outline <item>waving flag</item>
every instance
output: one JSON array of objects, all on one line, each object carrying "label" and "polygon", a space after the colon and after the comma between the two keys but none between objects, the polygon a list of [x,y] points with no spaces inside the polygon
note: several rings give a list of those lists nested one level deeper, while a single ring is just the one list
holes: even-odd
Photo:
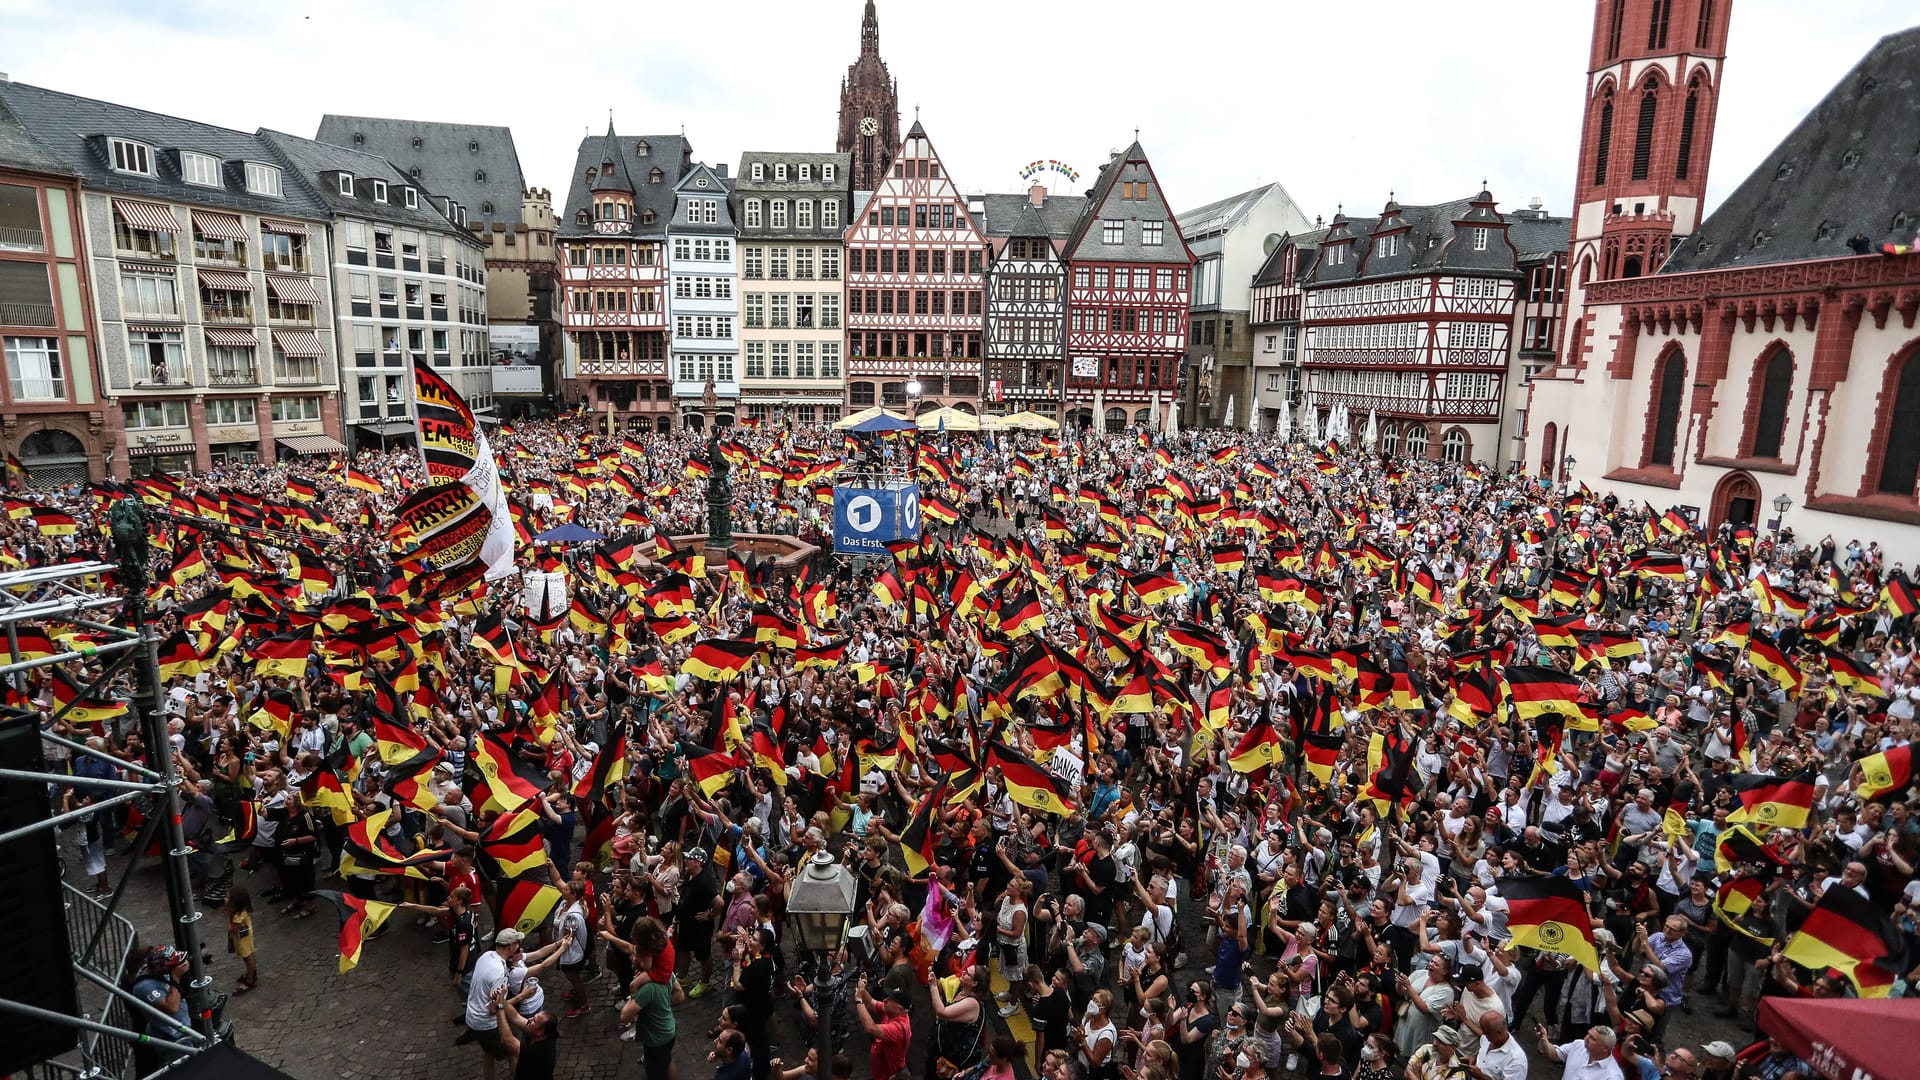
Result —
[{"label": "waving flag", "polygon": [[367,900],[332,890],[316,890],[313,895],[326,900],[338,910],[341,923],[338,939],[338,971],[343,974],[358,966],[364,942],[376,933],[399,905]]},{"label": "waving flag", "polygon": [[437,483],[456,482],[467,486],[475,501],[491,515],[478,553],[490,581],[513,573],[515,533],[493,452],[465,401],[447,380],[422,361],[415,360],[413,384],[422,461],[429,478]]},{"label": "waving flag", "polygon": [[1502,878],[1496,889],[1509,908],[1508,928],[1514,944],[1572,957],[1591,973],[1600,970],[1599,955],[1592,936],[1592,920],[1587,909],[1584,895],[1575,883],[1564,877]]}]

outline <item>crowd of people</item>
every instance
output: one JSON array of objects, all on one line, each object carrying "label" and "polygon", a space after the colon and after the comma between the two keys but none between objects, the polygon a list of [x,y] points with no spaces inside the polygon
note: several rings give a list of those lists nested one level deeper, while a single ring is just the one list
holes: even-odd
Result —
[{"label": "crowd of people", "polygon": [[[1017,1057],[1046,1080],[1226,1080],[1235,1076],[1525,1080],[1533,1055],[1581,1078],[1812,1078],[1787,1049],[1752,1037],[1760,997],[1904,994],[1920,963],[1920,841],[1906,751],[1920,690],[1905,570],[1872,544],[1763,534],[1516,473],[1226,432],[1112,436],[910,434],[869,442],[818,429],[742,425],[719,439],[609,435],[573,417],[517,424],[493,436],[522,540],[519,565],[566,572],[566,603],[527,602],[518,585],[411,563],[393,517],[422,474],[414,451],[236,468],[27,495],[0,526],[0,562],[30,566],[103,552],[106,507],[136,497],[154,510],[150,610],[165,638],[167,747],[144,746],[126,682],[77,695],[42,668],[24,696],[53,733],[142,762],[169,753],[181,773],[194,879],[246,966],[237,993],[273,977],[275,921],[343,914],[343,966],[395,928],[446,942],[447,984],[488,1075],[549,1076],[567,1023],[610,999],[651,1080],[673,1077],[677,1004],[714,993],[728,1002],[710,1052],[717,1080],[900,1077],[923,1042],[929,1077],[1011,1077]],[[707,473],[730,474],[735,531],[788,534],[829,549],[834,462],[901,468],[921,480],[926,534],[875,559],[819,555],[791,572],[748,558],[701,566],[661,538],[705,532]],[[803,956],[785,916],[788,890],[816,859],[853,871],[856,933],[832,956]],[[1834,890],[1856,893],[1888,944],[1880,955],[1809,966],[1792,944]],[[835,1055],[772,1054],[768,1025],[784,1006],[831,1025]],[[184,1020],[184,955],[162,946],[145,963],[136,991]],[[104,890],[107,850],[138,826],[110,807],[83,825],[84,871]],[[1676,1014],[1713,1010],[1727,1038],[1694,1046],[1672,1034]],[[605,534],[601,543],[541,548],[530,536],[565,521]],[[108,779],[103,759],[49,742],[50,767]],[[1544,935],[1531,911],[1541,895],[1571,897],[1578,915]],[[106,793],[80,782],[59,789],[75,809]]]}]

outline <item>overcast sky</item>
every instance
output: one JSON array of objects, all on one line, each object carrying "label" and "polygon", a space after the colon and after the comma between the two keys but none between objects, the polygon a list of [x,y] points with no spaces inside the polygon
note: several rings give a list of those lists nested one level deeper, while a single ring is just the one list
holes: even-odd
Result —
[{"label": "overcast sky", "polygon": [[[967,189],[1022,191],[1018,169],[1033,159],[1058,158],[1081,171],[1078,186],[1056,180],[1056,191],[1084,189],[1109,152],[1125,147],[1135,127],[1178,211],[1266,182],[1282,181],[1306,215],[1377,211],[1392,189],[1403,203],[1435,202],[1471,194],[1484,176],[1508,209],[1539,195],[1553,213],[1568,212],[1594,4],[1589,0],[1112,0],[1081,2],[879,0],[882,54],[899,84],[903,128],[919,113],[952,175]],[[832,150],[840,80],[857,54],[862,0],[740,0],[708,5],[499,3],[487,0],[306,4],[183,0],[0,0],[0,68],[16,80],[247,130],[265,126],[311,136],[324,112],[510,125],[527,181],[563,195],[581,135],[605,132],[610,109],[621,134],[688,133],[698,158],[735,167],[743,150]],[[1711,174],[1710,210],[1881,36],[1920,22],[1914,0],[1731,0],[1736,5]]]}]

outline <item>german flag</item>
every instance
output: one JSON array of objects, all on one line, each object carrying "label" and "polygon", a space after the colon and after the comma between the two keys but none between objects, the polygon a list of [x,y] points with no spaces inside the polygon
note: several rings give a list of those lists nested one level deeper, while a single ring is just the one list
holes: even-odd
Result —
[{"label": "german flag", "polygon": [[545,844],[540,811],[531,807],[524,807],[514,813],[499,815],[481,836],[477,845],[479,866],[491,880],[516,880],[548,864],[549,857]]},{"label": "german flag", "polygon": [[57,647],[50,634],[43,627],[29,624],[17,624],[15,628],[18,642],[8,643],[0,636],[0,647],[6,647],[13,662],[44,659],[57,655],[67,650]]},{"label": "german flag", "polygon": [[933,827],[933,815],[946,796],[948,784],[944,779],[916,805],[906,827],[900,835],[902,854],[911,880],[923,880],[933,866],[938,831]]},{"label": "german flag", "polygon": [[608,790],[622,783],[631,772],[626,726],[623,724],[614,730],[607,745],[598,750],[590,771],[573,785],[570,793],[581,802],[598,804]]},{"label": "german flag", "polygon": [[1228,684],[1217,687],[1208,693],[1204,718],[1205,724],[1210,728],[1218,730],[1227,726],[1230,721],[1233,686]]},{"label": "german flag", "polygon": [[1281,756],[1279,736],[1270,722],[1262,720],[1254,723],[1229,754],[1228,763],[1234,771],[1246,773],[1256,771],[1279,762]]},{"label": "german flag", "polygon": [[1752,636],[1752,626],[1750,618],[1727,623],[1714,635],[1708,640],[1711,644],[1724,645],[1737,650],[1746,648]]},{"label": "german flag", "polygon": [[40,533],[47,536],[71,535],[78,531],[79,525],[75,518],[63,512],[40,506],[31,506],[29,517]]},{"label": "german flag", "polygon": [[1727,873],[1737,866],[1745,864],[1764,866],[1769,872],[1787,867],[1788,861],[1768,847],[1744,825],[1735,824],[1723,830],[1716,839],[1715,863],[1718,873]]},{"label": "german flag", "polygon": [[710,798],[726,787],[732,780],[741,763],[731,755],[683,741],[679,746],[687,759],[688,774],[705,794]]},{"label": "german flag", "polygon": [[1496,890],[1509,907],[1508,928],[1514,944],[1572,957],[1590,972],[1600,972],[1600,960],[1592,937],[1592,923],[1583,894],[1577,885],[1565,877],[1538,877],[1534,878],[1502,878]]},{"label": "german flag", "polygon": [[176,677],[196,675],[205,670],[205,662],[196,645],[193,635],[183,629],[167,637],[161,644],[159,650],[160,677],[165,681]]},{"label": "german flag", "polygon": [[373,478],[349,466],[346,471],[344,479],[345,486],[374,494],[379,494],[384,490],[381,484]]},{"label": "german flag", "polygon": [[785,763],[779,747],[769,732],[756,726],[751,733],[749,744],[754,767],[765,769],[776,786],[785,786],[788,778]]},{"label": "german flag", "polygon": [[1731,659],[1711,656],[1696,649],[1691,652],[1691,660],[1694,670],[1708,687],[1728,693],[1732,692],[1733,667]]},{"label": "german flag", "polygon": [[739,676],[751,662],[759,647],[755,642],[724,638],[709,638],[697,642],[681,665],[681,672],[708,682],[725,683]]},{"label": "german flag", "polygon": [[1838,885],[1828,888],[1797,931],[1786,943],[1781,956],[1812,970],[1836,969],[1853,982],[1861,997],[1886,997],[1890,990],[1891,979],[1885,970],[1875,971],[1883,960],[1890,963],[1905,953],[1904,940],[1887,913],[1852,889]]},{"label": "german flag", "polygon": [[1855,793],[1858,798],[1865,800],[1891,794],[1897,796],[1905,793],[1914,780],[1913,748],[1910,744],[1898,746],[1869,756],[1857,762],[1862,774]]},{"label": "german flag", "polygon": [[752,617],[755,644],[771,645],[779,649],[797,649],[800,637],[800,628],[797,621],[775,610],[757,605]]},{"label": "german flag", "polygon": [[1679,556],[1657,554],[1634,559],[1630,565],[1630,572],[1644,578],[1650,577],[1671,580],[1685,580],[1687,576],[1687,569]]},{"label": "german flag", "polygon": [[1212,672],[1214,679],[1224,678],[1232,669],[1231,651],[1225,639],[1215,632],[1192,623],[1177,623],[1166,630],[1166,641],[1171,648]]},{"label": "german flag", "polygon": [[328,811],[335,825],[344,825],[354,821],[354,809],[352,800],[338,772],[331,768],[322,767],[301,785],[303,800],[307,806]]},{"label": "german flag", "polygon": [[1417,600],[1431,607],[1441,608],[1439,600],[1440,588],[1430,571],[1423,567],[1413,573],[1408,592]]},{"label": "german flag", "polygon": [[1805,827],[1815,798],[1814,772],[1810,769],[1792,776],[1782,777],[1766,774],[1739,774],[1732,778],[1732,789],[1741,806],[1727,816],[1730,823],[1751,823],[1767,828],[1801,829]]},{"label": "german flag", "polygon": [[292,692],[283,688],[269,687],[258,701],[258,705],[247,718],[249,725],[277,732],[281,739],[285,740],[290,732],[292,717],[296,709],[296,700]]},{"label": "german flag", "polygon": [[1145,605],[1151,606],[1161,604],[1172,598],[1186,593],[1187,586],[1170,575],[1159,571],[1148,571],[1128,577],[1127,586]]},{"label": "german flag", "polygon": [[1767,887],[1767,878],[1754,876],[1735,878],[1726,882],[1717,890],[1713,903],[1714,912],[1729,929],[1769,947],[1773,945],[1775,937],[1757,935],[1745,927],[1741,921]]},{"label": "german flag", "polygon": [[906,592],[899,579],[891,569],[883,572],[872,585],[873,592],[880,603],[886,606],[900,606],[904,603]]},{"label": "german flag", "polygon": [[130,707],[125,701],[87,695],[85,687],[71,677],[62,669],[56,667],[51,670],[53,675],[52,694],[56,707],[56,714],[71,723],[86,724],[103,724],[127,715]]},{"label": "german flag", "polygon": [[303,503],[312,502],[318,495],[318,488],[312,483],[296,477],[288,477],[285,484],[285,492],[288,498]]},{"label": "german flag", "polygon": [[1632,733],[1643,733],[1657,727],[1657,722],[1642,710],[1629,708],[1618,710],[1605,718]]},{"label": "german flag", "polygon": [[1896,617],[1911,616],[1920,610],[1913,587],[1903,576],[1893,576],[1884,585],[1879,596],[1881,604],[1893,612]]},{"label": "german flag", "polygon": [[1875,670],[1870,665],[1856,661],[1839,648],[1828,646],[1824,651],[1830,673],[1834,681],[1849,691],[1885,698],[1889,696]]},{"label": "german flag", "polygon": [[1580,717],[1578,682],[1572,676],[1551,668],[1535,666],[1511,666],[1506,669],[1504,677],[1515,712],[1520,718],[1530,720],[1543,715],[1558,714],[1569,717]]},{"label": "german flag", "polygon": [[1588,630],[1584,615],[1574,615],[1536,618],[1533,623],[1534,633],[1543,646],[1577,648],[1580,644],[1578,635]]},{"label": "german flag", "polygon": [[1017,804],[1063,816],[1070,816],[1075,810],[1074,802],[1060,789],[1060,782],[1026,755],[998,741],[991,741],[987,744],[985,763],[988,768],[999,768],[1009,795]]},{"label": "german flag", "polygon": [[1142,673],[1134,676],[1116,690],[1111,706],[1111,712],[1122,715],[1146,715],[1155,712],[1155,703],[1150,680]]},{"label": "german flag", "polygon": [[1244,546],[1239,544],[1226,544],[1213,547],[1210,552],[1213,565],[1218,572],[1239,572],[1244,568],[1246,557]]},{"label": "german flag", "polygon": [[801,646],[796,649],[794,666],[796,670],[815,668],[830,670],[843,663],[849,638],[842,638],[817,646]]},{"label": "german flag", "polygon": [[167,578],[174,586],[180,586],[191,580],[207,573],[209,568],[204,554],[200,548],[196,546],[180,554],[175,560]]},{"label": "german flag", "polygon": [[673,614],[662,617],[647,617],[645,621],[650,631],[665,645],[672,645],[699,633],[699,626],[684,615]]},{"label": "german flag", "polygon": [[1448,715],[1469,726],[1474,726],[1494,716],[1498,699],[1498,688],[1491,673],[1482,670],[1465,671],[1457,676],[1453,686],[1453,696],[1447,711]]},{"label": "german flag", "polygon": [[252,650],[256,674],[262,676],[279,676],[297,680],[305,675],[312,644],[310,632],[294,632],[267,638],[255,643]]},{"label": "german flag", "polygon": [[378,753],[383,763],[390,766],[409,761],[428,750],[429,746],[424,737],[411,729],[376,715],[372,724]]},{"label": "german flag", "polygon": [[512,882],[510,887],[498,893],[495,914],[495,926],[503,928],[511,927],[523,934],[534,933],[547,923],[553,911],[563,899],[560,890],[545,882],[528,878]]},{"label": "german flag", "polygon": [[1330,785],[1345,740],[1341,735],[1315,733],[1306,735],[1302,746],[1306,771],[1321,786]]},{"label": "german flag", "polygon": [[517,810],[546,790],[551,782],[546,773],[535,764],[513,753],[510,747],[492,735],[482,734],[477,741],[472,759],[481,776],[487,792],[486,798],[474,798],[476,805],[483,809],[490,807],[508,811]]},{"label": "german flag", "polygon": [[1023,588],[1019,592],[1009,594],[996,611],[1000,632],[1010,640],[1016,640],[1028,634],[1040,632],[1045,626],[1045,615],[1037,595],[1032,588]]},{"label": "german flag", "polygon": [[1782,689],[1790,694],[1797,693],[1802,683],[1801,672],[1772,639],[1763,634],[1752,637],[1748,647],[1748,659],[1755,669],[1762,672]]},{"label": "german flag", "polygon": [[338,911],[341,923],[338,938],[338,971],[343,974],[357,966],[361,958],[364,941],[375,934],[399,905],[366,900],[333,890],[316,890],[312,895],[329,901]]}]

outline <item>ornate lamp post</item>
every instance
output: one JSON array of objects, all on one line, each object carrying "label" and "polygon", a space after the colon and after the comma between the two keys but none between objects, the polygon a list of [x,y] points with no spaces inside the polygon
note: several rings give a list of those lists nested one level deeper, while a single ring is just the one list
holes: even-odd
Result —
[{"label": "ornate lamp post", "polygon": [[816,1045],[823,1069],[832,1056],[831,1034],[832,998],[831,954],[840,946],[849,916],[854,908],[856,885],[854,875],[825,852],[817,852],[789,888],[787,911],[802,948],[813,955],[815,964]]},{"label": "ornate lamp post", "polygon": [[1773,523],[1776,543],[1783,527],[1785,515],[1791,509],[1793,502],[1790,496],[1782,493],[1773,500],[1772,505],[1776,512],[1776,517]]}]

